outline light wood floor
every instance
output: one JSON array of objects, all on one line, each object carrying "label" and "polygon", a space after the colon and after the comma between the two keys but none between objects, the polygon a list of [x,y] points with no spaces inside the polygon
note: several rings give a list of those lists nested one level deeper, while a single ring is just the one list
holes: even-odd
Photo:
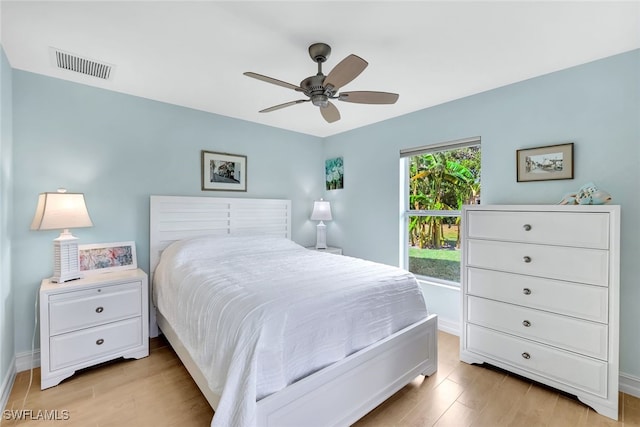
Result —
[{"label": "light wood floor", "polygon": [[[503,372],[465,364],[458,360],[458,337],[439,332],[439,372],[428,378],[417,378],[357,423],[356,427],[375,426],[520,426],[524,427],[541,426],[640,426],[640,399],[620,393],[620,421],[616,422],[599,415],[579,402],[542,387],[512,376]],[[48,422],[39,420],[23,421],[7,420],[5,412],[1,425],[76,427],[126,427],[167,426],[188,427],[209,426],[213,412],[170,347],[161,339],[152,339],[150,357],[139,360],[120,361],[82,371],[54,388],[41,391],[39,385],[39,369],[35,369],[31,389],[24,402],[29,380],[29,372],[18,373],[6,410],[32,410],[35,417],[38,410],[68,410],[69,420]]]}]

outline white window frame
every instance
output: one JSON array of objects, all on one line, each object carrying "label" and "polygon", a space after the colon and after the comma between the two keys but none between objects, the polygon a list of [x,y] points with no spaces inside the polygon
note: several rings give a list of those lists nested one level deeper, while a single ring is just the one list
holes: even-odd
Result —
[{"label": "white window frame", "polygon": [[[426,216],[461,217],[461,210],[455,210],[442,211],[436,210],[414,210],[408,209],[409,203],[409,174],[408,167],[409,163],[408,159],[413,156],[430,153],[445,151],[450,151],[455,149],[481,145],[481,139],[479,136],[470,138],[400,150],[400,204],[400,219],[399,223],[400,231],[400,239],[399,262],[401,267],[408,270],[409,264],[409,252],[408,229],[409,217],[414,216]],[[460,288],[460,283],[428,276],[415,275],[419,280],[449,287]]]}]

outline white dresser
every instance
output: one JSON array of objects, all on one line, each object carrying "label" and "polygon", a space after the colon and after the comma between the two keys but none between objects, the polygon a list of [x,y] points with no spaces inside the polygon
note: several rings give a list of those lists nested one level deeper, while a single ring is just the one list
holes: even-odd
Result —
[{"label": "white dresser", "polygon": [[614,419],[618,418],[619,336],[619,266],[620,206],[499,205],[473,206],[463,208],[462,271],[462,329],[460,359],[468,363],[488,363],[574,395],[601,414]]},{"label": "white dresser", "polygon": [[42,280],[40,294],[41,389],[54,386],[64,379],[74,374],[76,370],[121,357],[130,358],[141,358],[149,355],[148,279],[144,271],[139,269],[99,274],[63,283],[51,283],[49,279]]}]

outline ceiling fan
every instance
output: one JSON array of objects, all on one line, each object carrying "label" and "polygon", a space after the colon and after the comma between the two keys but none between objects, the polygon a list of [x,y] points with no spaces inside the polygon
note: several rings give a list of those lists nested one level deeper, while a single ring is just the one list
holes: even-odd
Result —
[{"label": "ceiling fan", "polygon": [[259,111],[264,113],[310,101],[314,105],[319,107],[323,118],[330,124],[340,119],[340,114],[337,108],[330,100],[334,99],[346,102],[369,104],[394,104],[400,95],[394,93],[367,91],[338,92],[340,88],[352,81],[367,67],[368,63],[358,56],[351,54],[338,63],[326,76],[322,73],[322,65],[327,59],[331,52],[331,47],[324,43],[314,43],[309,48],[309,54],[313,61],[317,63],[318,71],[316,75],[308,77],[301,82],[299,86],[253,72],[244,72],[246,76],[304,93],[308,98],[288,102],[270,107]]}]

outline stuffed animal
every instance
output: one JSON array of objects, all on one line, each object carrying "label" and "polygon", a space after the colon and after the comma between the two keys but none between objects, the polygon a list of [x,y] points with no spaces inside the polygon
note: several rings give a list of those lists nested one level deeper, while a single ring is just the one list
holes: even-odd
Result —
[{"label": "stuffed animal", "polygon": [[599,190],[594,183],[588,183],[583,186],[575,193],[567,193],[562,199],[559,204],[564,205],[600,205],[609,203],[612,199],[611,195],[607,192],[603,190]]}]

